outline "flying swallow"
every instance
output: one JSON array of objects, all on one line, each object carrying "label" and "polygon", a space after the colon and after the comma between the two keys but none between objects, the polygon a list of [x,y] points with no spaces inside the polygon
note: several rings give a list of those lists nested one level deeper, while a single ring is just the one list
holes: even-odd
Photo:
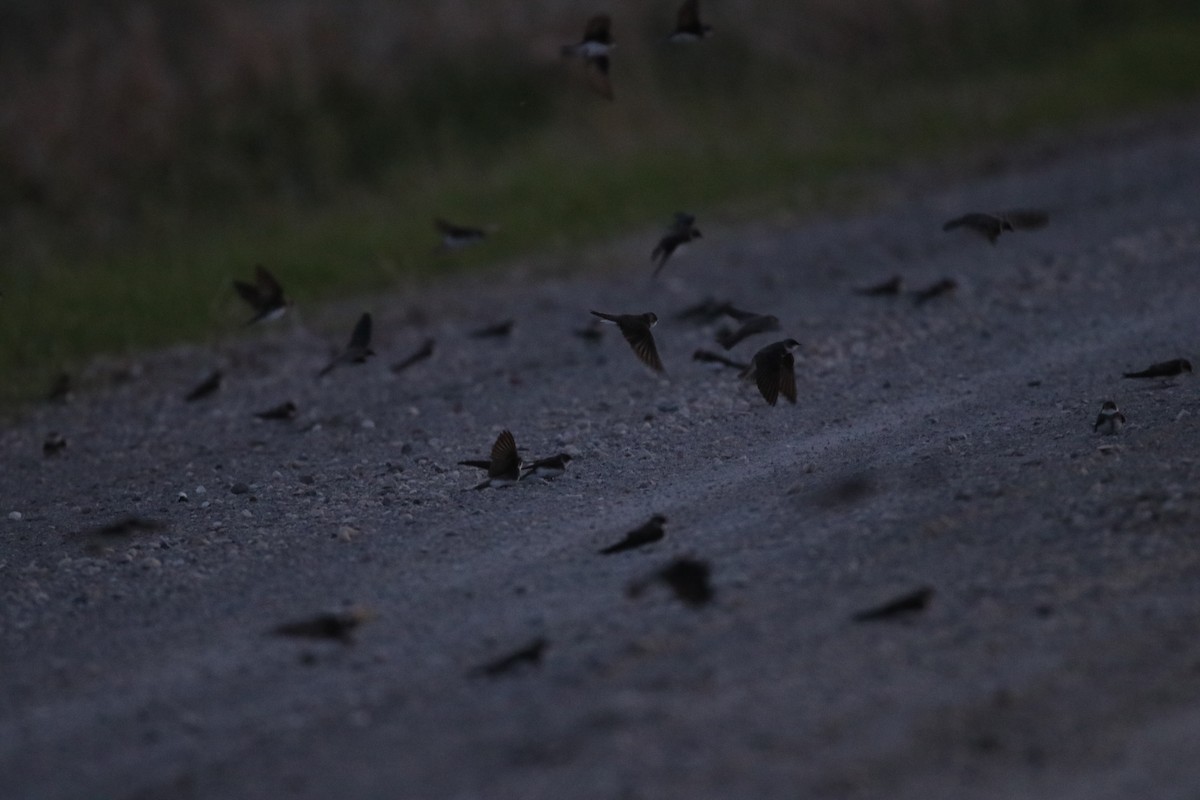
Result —
[{"label": "flying swallow", "polygon": [[1036,210],[1011,210],[1011,211],[991,213],[971,212],[950,220],[943,225],[943,231],[949,231],[962,227],[986,238],[994,245],[1001,233],[1019,230],[1033,230],[1043,228],[1048,222],[1049,218],[1047,212]]},{"label": "flying swallow", "polygon": [[427,338],[417,351],[401,361],[391,366],[391,372],[398,374],[404,371],[410,367],[432,356],[434,351],[435,341],[433,338]]},{"label": "flying swallow", "polygon": [[515,324],[515,320],[509,319],[479,328],[469,333],[469,336],[473,338],[504,338],[510,335]]},{"label": "flying swallow", "polygon": [[652,251],[651,261],[657,263],[651,278],[656,277],[663,268],[670,257],[679,247],[701,237],[700,231],[694,226],[695,216],[685,212],[676,212],[673,222],[664,235]]},{"label": "flying swallow", "polygon": [[223,377],[221,370],[215,370],[203,381],[192,389],[188,393],[184,398],[186,402],[192,402],[206,397],[214,393],[220,388]]},{"label": "flying swallow", "polygon": [[1144,370],[1136,372],[1129,372],[1123,373],[1123,378],[1148,378],[1171,377],[1177,376],[1185,372],[1192,373],[1192,366],[1188,360],[1181,358],[1177,358],[1166,361],[1155,363]]},{"label": "flying swallow", "polygon": [[710,35],[712,30],[711,26],[701,23],[699,12],[699,0],[685,0],[678,10],[676,28],[669,36],[668,40],[674,43],[700,41]]},{"label": "flying swallow", "polygon": [[50,432],[43,442],[42,450],[44,456],[48,457],[56,455],[66,448],[67,444],[67,439],[57,432]]},{"label": "flying swallow", "polygon": [[735,310],[732,304],[728,301],[718,301],[711,297],[707,297],[700,302],[686,308],[676,314],[674,318],[679,321],[692,322],[702,325],[712,323]]},{"label": "flying swallow", "polygon": [[878,621],[909,615],[924,610],[928,605],[934,594],[934,590],[927,586],[923,586],[876,606],[855,613],[852,618],[855,622]]},{"label": "flying swallow", "polygon": [[867,287],[856,289],[854,293],[865,296],[895,296],[900,293],[902,285],[902,279],[900,275],[896,275],[891,278],[878,284]]},{"label": "flying swallow", "polygon": [[337,355],[318,374],[318,378],[327,374],[340,364],[345,363],[363,363],[370,356],[374,355],[374,351],[370,347],[370,343],[372,331],[372,319],[370,313],[364,313],[356,323],[347,346]]},{"label": "flying swallow", "polygon": [[[510,485],[520,480],[522,462],[512,432],[505,430],[499,434],[491,449],[490,460],[486,462],[488,477],[473,488],[479,490],[494,485]],[[459,463],[466,466],[482,467],[483,461],[464,461]]]},{"label": "flying swallow", "polygon": [[682,556],[645,578],[631,583],[627,588],[627,595],[632,598],[639,597],[654,581],[661,581],[673,590],[677,598],[686,604],[695,607],[703,606],[713,599],[714,591],[710,582],[711,569],[706,562]]},{"label": "flying swallow", "polygon": [[539,665],[549,644],[548,640],[543,637],[537,637],[525,645],[512,652],[481,665],[472,670],[468,675],[486,677],[497,677],[511,672],[523,665],[528,664],[534,666]]},{"label": "flying swallow", "polygon": [[653,313],[615,315],[594,311],[589,312],[602,320],[616,324],[638,358],[645,364],[656,371],[663,372],[664,368],[657,351],[651,329],[657,322],[657,316]]},{"label": "flying swallow", "polygon": [[752,364],[740,376],[745,380],[754,380],[760,392],[769,405],[775,406],[780,393],[794,405],[797,397],[796,393],[793,352],[801,345],[795,340],[790,338],[769,345],[759,350],[753,358]]},{"label": "flying swallow", "polygon": [[260,322],[274,321],[282,316],[291,304],[284,296],[282,287],[272,274],[261,265],[255,265],[255,282],[252,284],[237,280],[233,280],[233,286],[240,296],[255,311],[254,316],[245,324],[250,325]]},{"label": "flying swallow", "polygon": [[746,338],[760,334],[780,330],[780,322],[774,315],[762,314],[749,314],[730,310],[730,314],[742,322],[737,331],[723,328],[716,333],[716,340],[724,349],[729,350]]},{"label": "flying swallow", "polygon": [[493,226],[485,227],[474,227],[458,225],[437,217],[433,223],[442,237],[439,249],[444,252],[458,250],[484,241],[488,235],[496,230]]},{"label": "flying swallow", "polygon": [[279,625],[270,632],[279,636],[336,640],[347,645],[353,644],[353,632],[372,615],[358,608],[344,612],[326,612],[304,619]]},{"label": "flying swallow", "polygon": [[923,289],[914,292],[914,303],[919,306],[937,297],[953,292],[957,287],[957,283],[954,279],[944,278]]},{"label": "flying swallow", "polygon": [[254,413],[254,417],[265,420],[288,420],[293,419],[296,415],[298,410],[296,405],[293,401],[289,400],[283,403],[266,410]]},{"label": "flying swallow", "polygon": [[725,356],[702,349],[697,349],[693,354],[693,360],[698,362],[713,363],[743,371],[749,368],[749,365],[744,363],[735,361]]},{"label": "flying swallow", "polygon": [[553,456],[522,465],[523,477],[526,478],[532,475],[548,481],[560,477],[565,473],[568,464],[572,459],[572,455],[565,453]]},{"label": "flying swallow", "polygon": [[648,521],[638,528],[627,533],[621,540],[598,551],[599,554],[608,555],[619,553],[638,548],[662,540],[665,534],[663,527],[667,517],[656,513]]},{"label": "flying swallow", "polygon": [[578,56],[583,58],[588,71],[590,84],[600,94],[611,101],[614,97],[609,76],[609,58],[611,50],[615,47],[615,41],[611,35],[611,21],[608,14],[600,14],[589,19],[582,40],[577,44],[562,46],[561,51],[564,57]]},{"label": "flying swallow", "polygon": [[1126,418],[1119,410],[1115,402],[1111,401],[1105,401],[1093,426],[1093,430],[1107,435],[1113,435],[1118,433],[1126,422]]}]

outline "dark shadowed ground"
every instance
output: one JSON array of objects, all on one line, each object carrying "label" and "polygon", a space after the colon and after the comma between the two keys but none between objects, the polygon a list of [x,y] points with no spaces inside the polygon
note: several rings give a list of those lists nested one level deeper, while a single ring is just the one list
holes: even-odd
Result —
[{"label": "dark shadowed ground", "polygon": [[[327,341],[293,320],[255,336],[149,355],[110,388],[38,409],[0,432],[0,794],[14,798],[188,797],[637,798],[1066,798],[1191,797],[1200,783],[1200,446],[1198,378],[1134,383],[1120,373],[1177,356],[1200,359],[1196,280],[1200,254],[1200,122],[1194,114],[952,186],[910,175],[883,182],[881,210],[864,216],[735,230],[701,225],[705,238],[648,284],[650,234],[583,256],[584,266],[546,265],[303,313],[346,331]],[[715,332],[671,317],[707,294],[775,315],[801,344],[798,405],[769,408],[733,374],[689,361]],[[506,426],[531,458],[566,451],[576,457],[564,478],[472,493],[479,475],[455,462],[482,455]],[[574,337],[591,310],[659,313],[657,336],[669,378],[645,372],[613,330],[596,344]],[[966,210],[1047,207],[1050,227],[987,241],[940,231],[942,221]],[[710,563],[715,600],[691,609],[661,586],[627,598],[626,587],[682,554]],[[269,636],[275,625],[347,606],[370,611],[351,645]],[[377,358],[313,379],[363,309],[375,312]],[[951,276],[959,290],[923,304],[851,293],[896,273],[911,290]],[[935,591],[926,609],[899,618],[854,623],[853,614],[924,585]],[[610,557],[595,554],[656,512],[669,518],[662,542]],[[549,641],[541,662],[490,678],[473,670],[540,637]],[[164,522],[166,529],[106,538],[84,533],[133,513]],[[1115,399],[1130,421],[1118,437],[1091,431],[1103,400]],[[387,369],[432,335],[436,356],[398,376]],[[226,381],[211,398],[185,404],[183,394],[219,366]],[[257,422],[251,413],[290,399],[300,407],[293,422]],[[510,340],[468,339],[466,331],[514,316]],[[57,456],[41,454],[49,431],[68,440]],[[771,338],[758,337],[732,351],[743,360]]]}]

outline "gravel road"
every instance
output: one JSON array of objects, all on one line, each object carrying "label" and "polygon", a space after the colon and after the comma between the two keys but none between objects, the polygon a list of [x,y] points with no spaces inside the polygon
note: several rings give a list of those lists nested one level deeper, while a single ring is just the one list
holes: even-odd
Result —
[{"label": "gravel road", "polygon": [[[517,265],[511,274],[466,277],[295,315],[271,327],[143,357],[110,382],[112,359],[91,369],[96,389],[35,409],[0,432],[0,794],[6,798],[997,798],[1196,798],[1200,772],[1200,376],[1133,382],[1121,373],[1174,357],[1200,359],[1200,113],[960,181],[884,178],[876,210],[849,217],[729,228],[699,220],[704,236],[649,283],[654,232],[590,251],[575,264]],[[799,403],[771,408],[731,370],[691,361],[718,327],[677,321],[674,314],[708,295],[780,317],[782,331],[742,342],[729,355],[743,361],[771,340],[796,337]],[[566,451],[574,457],[564,477],[472,492],[481,474],[455,462],[482,457],[506,427],[529,459]],[[592,310],[660,315],[655,333],[667,375],[647,371],[611,327],[597,343],[574,336]],[[940,224],[963,211],[1045,207],[1048,228],[1004,234],[995,245]],[[696,607],[655,583],[633,598],[627,588],[685,555],[710,565],[713,601]],[[349,642],[272,635],[280,624],[353,608],[367,616]],[[376,357],[315,378],[363,310],[374,313]],[[926,302],[853,293],[895,274],[912,290],[952,277],[958,290]],[[606,557],[596,553],[657,513],[667,517],[662,541]],[[925,609],[858,623],[854,614],[924,586],[934,590]],[[542,637],[542,657],[491,676],[479,668]],[[1115,437],[1091,430],[1102,401],[1115,400],[1129,421]],[[95,531],[132,514],[167,526],[120,536]],[[396,375],[388,367],[434,337],[435,356]],[[225,379],[212,396],[188,403],[182,397],[216,367]],[[290,399],[300,410],[293,421],[258,421],[252,414]],[[511,337],[472,339],[466,332],[512,316]],[[42,454],[49,432],[67,440],[56,455]]]}]

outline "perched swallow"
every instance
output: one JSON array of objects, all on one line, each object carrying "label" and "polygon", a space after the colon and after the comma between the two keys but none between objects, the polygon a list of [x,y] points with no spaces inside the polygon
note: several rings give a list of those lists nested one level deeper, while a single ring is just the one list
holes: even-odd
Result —
[{"label": "perched swallow", "polygon": [[902,287],[902,279],[900,275],[896,275],[891,278],[878,284],[867,287],[856,289],[854,293],[865,296],[895,296],[899,294]]},{"label": "perched swallow", "polygon": [[611,21],[608,14],[600,14],[589,19],[582,40],[576,44],[563,46],[561,50],[564,57],[580,56],[584,61],[589,75],[589,82],[596,91],[611,101],[614,97],[609,76],[609,58],[611,50],[615,47],[615,41],[611,34]]},{"label": "perched swallow", "polygon": [[937,297],[953,292],[957,287],[957,283],[954,279],[944,278],[925,288],[914,292],[914,303],[919,306]]},{"label": "perched swallow", "polygon": [[639,597],[654,581],[662,581],[672,589],[678,599],[688,605],[695,607],[703,606],[713,599],[714,591],[710,582],[711,569],[706,562],[684,556],[675,560],[646,578],[631,583],[627,588],[627,595],[632,598]]},{"label": "perched swallow", "polygon": [[780,330],[780,323],[777,317],[767,314],[752,314],[735,318],[742,320],[741,326],[736,330],[723,328],[716,333],[716,340],[724,349],[729,350],[746,338],[760,334]]},{"label": "perched swallow", "polygon": [[391,372],[398,374],[418,363],[431,357],[434,351],[435,341],[433,338],[427,338],[417,351],[401,361],[391,366]]},{"label": "perched swallow", "polygon": [[934,590],[927,586],[923,586],[879,605],[855,613],[852,618],[856,622],[876,621],[889,619],[903,616],[925,610],[934,594]]},{"label": "perched swallow", "polygon": [[701,23],[699,12],[699,0],[686,0],[678,10],[676,28],[669,36],[668,40],[675,43],[700,41],[710,35],[712,30],[711,26]]},{"label": "perched swallow", "polygon": [[701,362],[718,364],[743,371],[749,368],[748,364],[731,360],[725,356],[702,349],[697,349],[693,354],[693,360]]},{"label": "perched swallow", "polygon": [[186,402],[193,402],[206,397],[214,393],[220,388],[223,378],[223,374],[221,370],[215,370],[203,381],[192,389],[184,398]]},{"label": "perched swallow", "polygon": [[627,533],[621,540],[598,551],[601,555],[609,555],[634,549],[662,540],[665,534],[663,527],[667,517],[657,514],[640,527]]},{"label": "perched swallow", "polygon": [[474,668],[469,674],[473,676],[490,677],[497,677],[511,672],[521,666],[526,664],[534,666],[539,665],[549,644],[548,640],[543,637],[537,637],[527,644],[512,652]]},{"label": "perched swallow", "polygon": [[752,364],[740,376],[745,380],[753,380],[769,405],[775,406],[781,392],[792,404],[796,404],[796,393],[793,351],[800,346],[799,342],[790,338],[769,345],[759,350],[753,358]]},{"label": "perched swallow", "polygon": [[729,301],[718,301],[711,297],[707,297],[701,301],[677,313],[674,318],[679,321],[692,322],[702,325],[712,323],[736,310]]},{"label": "perched swallow", "polygon": [[510,335],[515,324],[515,320],[511,319],[481,327],[468,334],[473,338],[504,338]]},{"label": "perched swallow", "polygon": [[943,225],[943,231],[949,231],[962,227],[986,238],[994,245],[1001,233],[1007,231],[1040,229],[1048,223],[1049,218],[1047,212],[1036,210],[1011,210],[1011,211],[992,213],[972,212],[948,221]]},{"label": "perched swallow", "polygon": [[45,438],[42,448],[44,456],[48,457],[56,455],[66,448],[67,444],[67,440],[59,432],[51,432]]},{"label": "perched swallow", "polygon": [[701,237],[700,231],[694,226],[695,216],[685,212],[676,212],[673,222],[664,235],[652,251],[651,261],[657,264],[651,278],[656,277],[663,268],[670,257],[679,247]]},{"label": "perched swallow", "polygon": [[292,401],[288,400],[281,404],[254,414],[254,417],[265,420],[292,420],[296,415],[298,410],[296,404]]},{"label": "perched swallow", "polygon": [[332,639],[347,645],[353,644],[353,633],[362,623],[370,618],[370,614],[360,609],[355,609],[343,612],[329,612],[318,614],[312,617],[280,625],[271,631],[274,635],[301,638]]},{"label": "perched swallow", "polygon": [[572,455],[565,453],[561,453],[555,456],[537,460],[522,466],[523,477],[527,478],[531,475],[548,481],[560,477],[565,473],[568,464],[572,459]]},{"label": "perched swallow", "polygon": [[274,276],[261,265],[255,265],[255,284],[234,280],[233,286],[244,301],[251,306],[255,314],[246,324],[250,325],[260,322],[272,321],[283,316],[290,304],[284,295],[283,289]]},{"label": "perched swallow", "polygon": [[657,351],[651,329],[657,322],[657,316],[651,312],[640,314],[612,315],[592,310],[590,313],[603,320],[615,323],[637,357],[645,364],[656,371],[663,372],[664,368]]},{"label": "perched swallow", "polygon": [[490,460],[486,462],[476,461],[466,461],[458,462],[462,465],[482,468],[486,466],[489,477],[473,488],[479,490],[494,485],[507,485],[517,482],[521,477],[522,462],[512,433],[505,429],[499,435],[492,446]]},{"label": "perched swallow", "polygon": [[372,333],[372,316],[368,313],[364,313],[359,319],[355,326],[347,346],[337,355],[318,374],[318,378],[327,374],[340,364],[345,363],[363,363],[370,356],[374,355],[374,351],[369,347]]},{"label": "perched swallow", "polygon": [[1115,402],[1111,401],[1105,401],[1094,424],[1093,430],[1108,435],[1113,435],[1118,433],[1126,422],[1126,418],[1119,410]]},{"label": "perched swallow", "polygon": [[456,225],[443,219],[438,218],[433,221],[442,238],[439,249],[444,252],[461,249],[484,241],[489,234],[496,229],[492,227],[482,228]]},{"label": "perched swallow", "polygon": [[1177,358],[1168,361],[1155,363],[1144,370],[1136,372],[1129,372],[1123,373],[1123,378],[1149,378],[1172,377],[1185,373],[1192,373],[1192,366],[1188,360],[1181,358]]},{"label": "perched swallow", "polygon": [[161,521],[135,515],[130,515],[105,525],[84,531],[86,535],[103,538],[112,538],[128,536],[139,533],[148,533],[160,531],[167,528],[167,524]]}]

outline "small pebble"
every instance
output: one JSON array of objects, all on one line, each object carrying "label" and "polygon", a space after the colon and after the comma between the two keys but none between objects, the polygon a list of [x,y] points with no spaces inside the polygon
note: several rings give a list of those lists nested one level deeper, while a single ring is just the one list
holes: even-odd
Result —
[{"label": "small pebble", "polygon": [[8,519],[15,521],[20,521],[23,517],[22,513],[18,511],[13,511],[8,514]]}]

